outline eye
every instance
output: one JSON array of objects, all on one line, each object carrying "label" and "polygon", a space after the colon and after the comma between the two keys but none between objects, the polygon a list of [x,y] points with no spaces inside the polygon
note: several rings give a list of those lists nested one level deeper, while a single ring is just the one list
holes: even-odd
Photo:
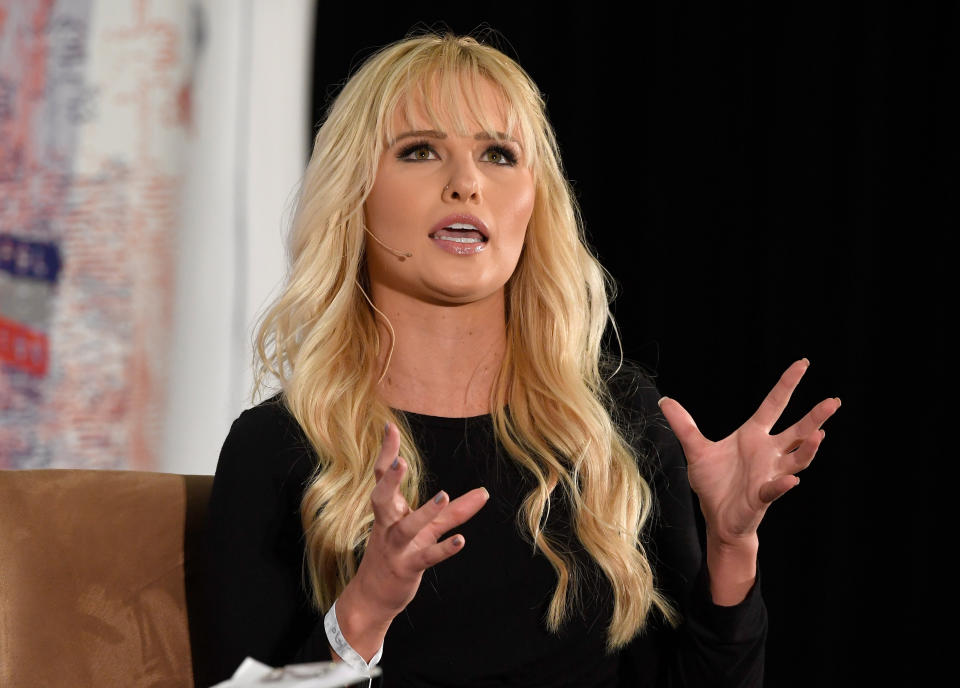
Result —
[{"label": "eye", "polygon": [[498,165],[509,166],[514,166],[517,162],[517,157],[508,147],[496,145],[488,148],[485,152],[489,159],[488,161]]},{"label": "eye", "polygon": [[399,159],[412,161],[431,160],[431,154],[436,158],[436,154],[432,147],[425,141],[418,141],[402,149],[397,155]]}]

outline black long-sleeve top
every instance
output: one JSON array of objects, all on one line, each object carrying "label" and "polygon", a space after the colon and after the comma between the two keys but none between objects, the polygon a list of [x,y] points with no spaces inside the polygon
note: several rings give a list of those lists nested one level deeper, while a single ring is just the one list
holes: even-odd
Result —
[{"label": "black long-sleeve top", "polygon": [[[646,630],[618,653],[607,654],[605,644],[613,600],[609,582],[586,555],[580,605],[557,634],[547,630],[544,619],[557,579],[549,564],[518,531],[517,514],[531,483],[494,440],[491,417],[444,418],[404,412],[426,465],[424,498],[445,489],[452,498],[483,485],[491,498],[476,516],[456,530],[466,537],[464,550],[426,571],[415,599],[390,625],[381,662],[383,686],[651,686],[664,687],[761,686],[767,620],[758,582],[736,607],[713,605],[683,452],[659,411],[654,385],[621,375],[610,384],[633,435],[630,440],[641,457],[640,469],[653,487],[657,509],[644,541],[659,585],[684,616],[676,630],[654,613]],[[312,608],[306,585],[300,503],[317,461],[304,434],[278,396],[242,413],[232,426],[220,456],[208,509],[207,628],[198,659],[198,685],[206,686],[229,677],[247,655],[273,666],[330,659],[321,613]],[[555,495],[547,528],[566,537],[576,552],[562,499]]]}]

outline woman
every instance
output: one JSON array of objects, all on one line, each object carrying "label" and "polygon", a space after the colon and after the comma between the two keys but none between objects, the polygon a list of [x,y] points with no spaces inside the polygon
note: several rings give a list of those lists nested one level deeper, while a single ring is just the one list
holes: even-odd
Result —
[{"label": "woman", "polygon": [[[457,685],[761,685],[766,616],[756,579],[757,527],[770,503],[794,486],[824,437],[820,427],[839,405],[837,398],[823,401],[789,430],[768,434],[809,363],[793,363],[751,419],[723,442],[708,442],[676,400],[659,399],[652,384],[628,366],[611,363],[600,342],[609,318],[606,275],[589,251],[539,92],[524,71],[505,55],[470,38],[425,35],[391,44],[367,60],[333,103],[315,142],[293,223],[289,283],[266,315],[257,334],[261,382],[270,374],[280,379],[282,393],[239,416],[223,446],[210,503],[210,664],[205,682],[223,680],[248,655],[273,665],[334,658],[362,667],[380,660],[386,686]],[[705,558],[696,530],[690,487],[696,492],[706,525]]]}]

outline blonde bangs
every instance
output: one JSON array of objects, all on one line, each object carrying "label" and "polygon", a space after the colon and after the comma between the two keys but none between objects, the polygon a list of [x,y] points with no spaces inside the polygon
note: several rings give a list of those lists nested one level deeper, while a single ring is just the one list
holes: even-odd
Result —
[{"label": "blonde bangs", "polygon": [[[479,133],[470,129],[475,123],[479,124],[481,131],[492,139],[512,138],[517,140],[523,149],[525,165],[535,170],[539,158],[536,137],[537,124],[529,115],[538,111],[539,96],[531,82],[506,69],[500,62],[505,58],[498,53],[475,52],[450,49],[436,51],[424,49],[402,56],[385,77],[377,114],[376,137],[381,152],[402,132],[395,128],[395,115],[399,113],[403,129],[430,129],[444,132],[449,125],[457,136],[469,136]],[[484,82],[491,84],[499,93],[498,105],[506,123],[506,132],[491,117],[497,114],[484,109],[479,93]],[[476,44],[485,51],[492,49]]]}]

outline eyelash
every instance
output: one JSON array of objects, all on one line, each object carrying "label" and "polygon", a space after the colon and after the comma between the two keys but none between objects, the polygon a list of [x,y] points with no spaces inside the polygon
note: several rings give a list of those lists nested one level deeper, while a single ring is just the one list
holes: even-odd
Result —
[{"label": "eyelash", "polygon": [[[485,152],[494,151],[500,154],[506,159],[507,163],[493,163],[499,166],[513,166],[517,164],[517,156],[509,148],[499,145],[492,145],[487,148]],[[412,153],[417,150],[424,148],[428,148],[433,149],[429,142],[425,140],[421,140],[413,143],[406,147],[397,154],[398,159],[405,159]]]}]

